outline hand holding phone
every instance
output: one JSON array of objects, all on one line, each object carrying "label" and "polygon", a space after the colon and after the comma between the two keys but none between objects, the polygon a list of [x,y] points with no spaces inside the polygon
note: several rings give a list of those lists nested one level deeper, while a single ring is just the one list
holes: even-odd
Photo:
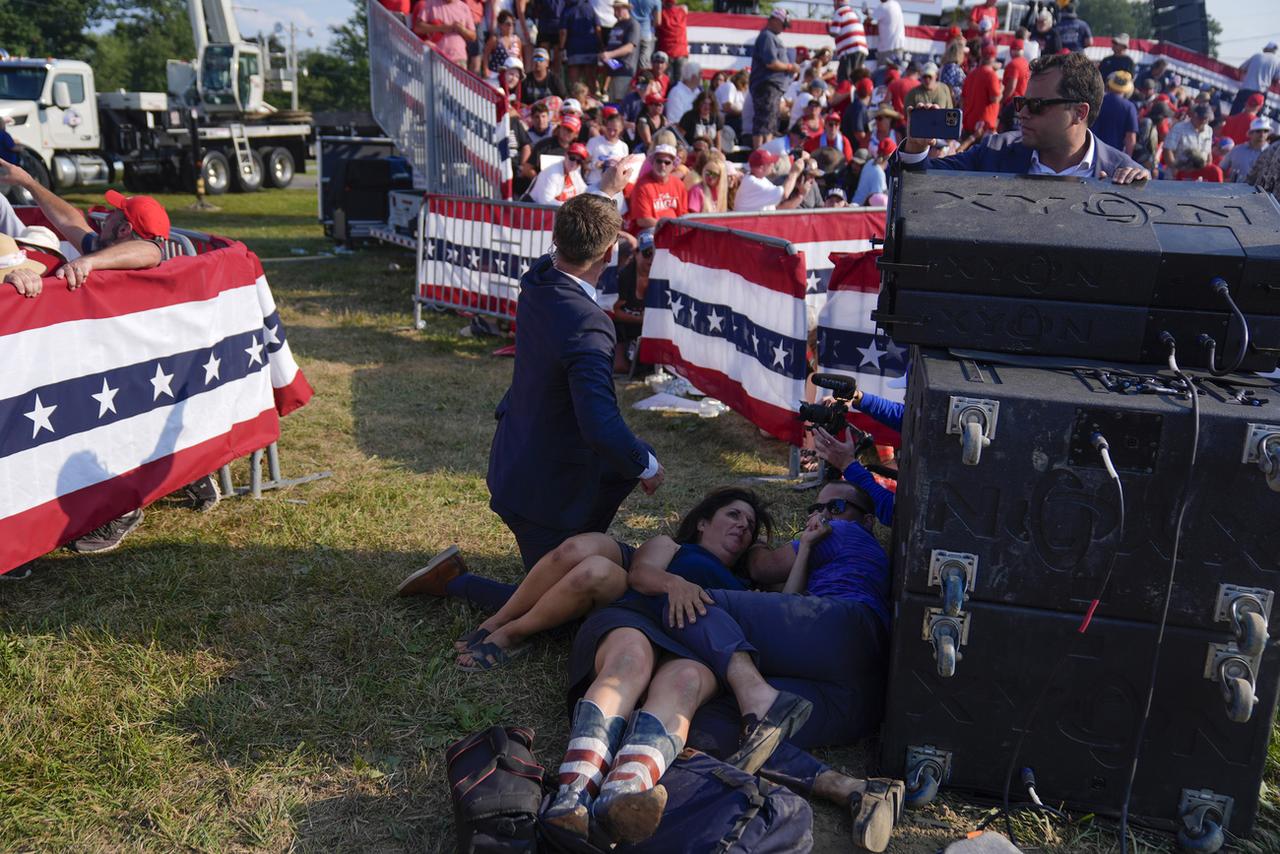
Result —
[{"label": "hand holding phone", "polygon": [[908,137],[923,140],[950,139],[960,140],[962,125],[962,112],[958,109],[931,109],[917,107],[910,112],[908,119]]}]

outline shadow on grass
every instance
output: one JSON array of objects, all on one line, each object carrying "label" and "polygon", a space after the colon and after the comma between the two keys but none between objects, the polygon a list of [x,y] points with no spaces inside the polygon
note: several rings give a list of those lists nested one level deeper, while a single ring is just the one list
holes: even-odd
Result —
[{"label": "shadow on grass", "polygon": [[[226,769],[210,786],[243,776],[234,787],[277,785],[294,820],[298,846],[312,850],[414,849],[448,835],[450,824],[441,758],[444,746],[470,732],[498,722],[516,721],[544,729],[562,729],[562,650],[543,645],[517,679],[467,676],[453,668],[452,640],[475,625],[477,615],[454,603],[396,598],[394,585],[431,556],[427,553],[177,543],[140,546],[95,559],[45,558],[31,581],[0,587],[0,631],[28,647],[14,668],[0,655],[11,717],[32,722],[28,732],[0,734],[0,743],[17,735],[36,751],[7,743],[8,775],[33,795],[73,785],[68,776],[93,782],[92,791],[111,790],[72,809],[101,814],[137,814],[175,771],[196,765]],[[512,561],[506,556],[471,555],[474,567],[490,572]],[[52,690],[47,671],[82,674],[63,689]],[[128,744],[100,736],[123,728],[141,736]],[[179,810],[187,797],[201,802],[216,795],[192,791],[173,796]],[[294,779],[307,782],[302,794],[288,789]]]}]

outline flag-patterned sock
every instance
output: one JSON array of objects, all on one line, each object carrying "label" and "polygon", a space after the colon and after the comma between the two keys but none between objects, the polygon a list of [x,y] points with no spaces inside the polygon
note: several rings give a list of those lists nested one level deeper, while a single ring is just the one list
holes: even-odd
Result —
[{"label": "flag-patterned sock", "polygon": [[625,794],[644,792],[656,786],[667,768],[683,746],[683,739],[669,733],[659,718],[642,710],[636,713],[610,770],[601,787],[601,800],[610,799]]},{"label": "flag-patterned sock", "polygon": [[625,719],[619,716],[606,716],[594,702],[584,698],[579,700],[575,708],[568,746],[558,774],[559,789],[548,810],[548,816],[574,810],[578,805],[586,806],[598,793],[603,777],[610,764],[625,727]]}]

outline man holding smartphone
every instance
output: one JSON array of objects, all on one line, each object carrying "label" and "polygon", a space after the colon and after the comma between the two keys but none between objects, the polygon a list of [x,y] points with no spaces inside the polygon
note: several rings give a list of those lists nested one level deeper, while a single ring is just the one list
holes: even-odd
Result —
[{"label": "man holding smartphone", "polygon": [[[898,162],[906,169],[933,169],[1108,178],[1121,185],[1151,178],[1150,172],[1120,151],[1096,138],[1089,129],[1099,111],[1103,97],[1103,82],[1095,65],[1082,53],[1043,56],[1030,65],[1030,77],[1025,96],[1015,97],[1012,102],[1021,126],[1019,130],[988,137],[981,143],[951,157],[929,159],[928,154],[933,138],[909,135],[897,152]],[[922,105],[912,113],[937,108],[933,105]]]}]

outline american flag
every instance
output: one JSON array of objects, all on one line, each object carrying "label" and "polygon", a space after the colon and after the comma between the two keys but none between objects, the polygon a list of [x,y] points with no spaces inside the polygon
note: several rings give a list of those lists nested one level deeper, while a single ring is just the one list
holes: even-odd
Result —
[{"label": "american flag", "polygon": [[[826,301],[818,319],[818,371],[854,375],[860,389],[897,402],[904,401],[908,349],[895,343],[880,331],[869,317],[877,303],[881,276],[875,263],[882,252],[878,249],[856,253],[835,253],[830,257],[833,264]],[[872,434],[878,444],[900,446],[900,434],[859,413],[851,415],[851,422],[857,427]]]},{"label": "american flag", "polygon": [[785,244],[690,221],[665,219],[655,236],[655,255],[647,292],[639,357],[646,362],[671,366],[701,390],[718,399],[772,435],[797,445],[802,441],[802,427],[794,412],[803,395],[807,372],[806,351],[805,260],[803,254],[788,250]]},{"label": "american flag", "polygon": [[0,375],[0,574],[10,570],[279,438],[279,417],[305,404],[313,392],[294,360],[259,260],[243,244],[232,243],[198,256],[174,258],[149,271],[94,272],[87,286],[70,293],[60,280],[49,280],[40,297],[26,300],[11,290],[0,294],[0,348],[10,369]]}]

